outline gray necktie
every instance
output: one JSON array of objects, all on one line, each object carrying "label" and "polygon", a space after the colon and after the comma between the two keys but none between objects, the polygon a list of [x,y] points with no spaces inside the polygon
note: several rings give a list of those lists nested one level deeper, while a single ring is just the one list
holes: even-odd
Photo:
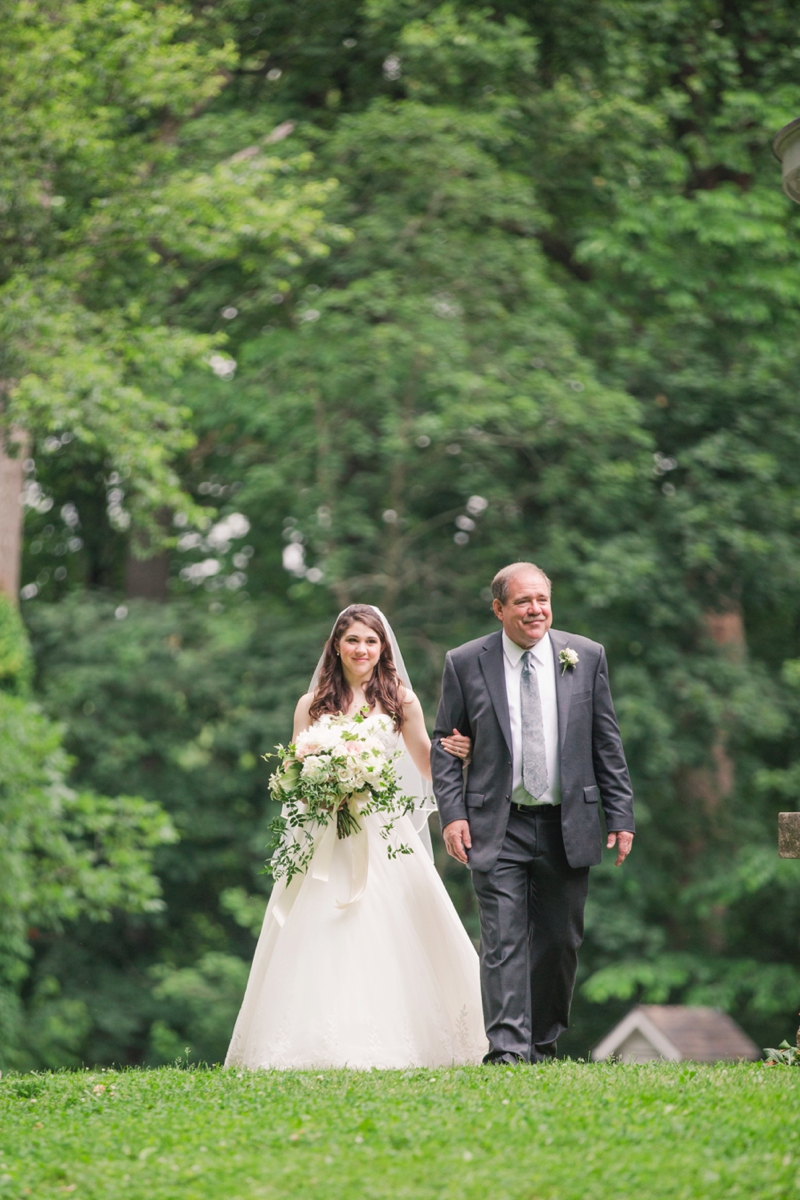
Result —
[{"label": "gray necktie", "polygon": [[532,661],[532,652],[527,650],[523,656],[521,680],[522,754],[522,780],[525,790],[536,799],[541,798],[547,789],[548,785],[542,706],[536,671]]}]

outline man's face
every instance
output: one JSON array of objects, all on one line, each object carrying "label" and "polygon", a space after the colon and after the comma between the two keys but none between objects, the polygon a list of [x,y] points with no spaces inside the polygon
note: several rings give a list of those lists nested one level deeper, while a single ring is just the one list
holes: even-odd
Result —
[{"label": "man's face", "polygon": [[498,600],[492,601],[495,614],[502,623],[505,632],[509,639],[521,647],[528,648],[540,640],[552,625],[552,612],[548,584],[542,575],[526,569],[513,576],[508,585],[508,595],[505,605]]}]

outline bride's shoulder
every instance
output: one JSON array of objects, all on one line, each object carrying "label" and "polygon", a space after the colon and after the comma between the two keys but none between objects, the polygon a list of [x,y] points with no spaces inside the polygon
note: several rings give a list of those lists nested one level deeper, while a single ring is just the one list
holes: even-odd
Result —
[{"label": "bride's shoulder", "polygon": [[314,692],[309,692],[300,697],[297,703],[294,716],[294,736],[311,724],[310,717],[310,710],[314,697]]},{"label": "bride's shoulder", "polygon": [[398,688],[398,693],[402,703],[407,707],[419,704],[416,694],[408,687],[401,683]]}]

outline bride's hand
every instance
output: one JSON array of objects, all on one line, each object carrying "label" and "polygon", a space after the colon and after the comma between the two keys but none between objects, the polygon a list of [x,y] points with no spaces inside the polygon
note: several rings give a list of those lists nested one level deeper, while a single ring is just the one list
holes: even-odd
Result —
[{"label": "bride's hand", "polygon": [[450,754],[463,760],[468,760],[471,749],[471,739],[454,729],[452,735],[440,739],[442,747]]}]

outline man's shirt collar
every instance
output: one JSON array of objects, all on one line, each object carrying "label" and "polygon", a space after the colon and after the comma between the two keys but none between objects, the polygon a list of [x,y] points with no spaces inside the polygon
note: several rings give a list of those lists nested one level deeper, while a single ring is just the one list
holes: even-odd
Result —
[{"label": "man's shirt collar", "polygon": [[[502,634],[502,640],[504,653],[512,667],[516,667],[526,651],[510,639],[503,629]],[[547,664],[547,654],[552,655],[549,629],[543,637],[530,648],[533,656],[543,665]]]}]

